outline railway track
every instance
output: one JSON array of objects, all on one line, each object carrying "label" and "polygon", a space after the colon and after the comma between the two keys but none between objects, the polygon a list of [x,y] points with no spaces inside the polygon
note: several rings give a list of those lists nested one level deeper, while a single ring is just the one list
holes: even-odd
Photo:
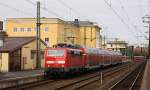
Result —
[{"label": "railway track", "polygon": [[106,78],[110,76],[115,73],[118,73],[122,71],[128,67],[129,66],[123,66],[119,68],[115,68],[105,71],[104,71],[95,75],[96,76],[93,76],[80,80],[66,85],[61,87],[59,87],[53,90],[78,90],[86,86],[88,86],[88,85],[98,81],[101,81],[103,79],[101,78]]},{"label": "railway track", "polygon": [[126,64],[115,66],[117,67],[112,67],[105,69],[100,69],[99,71],[93,72],[91,74],[91,72],[84,75],[85,74],[78,76],[80,77],[75,77],[67,79],[57,80],[48,80],[36,82],[24,85],[17,86],[12,88],[8,88],[7,90],[66,90],[79,89],[83,87],[87,86],[94,82],[101,80],[101,76],[100,78],[101,73],[99,72],[102,72],[102,76],[104,80],[107,77],[112,75],[113,74],[119,72],[117,73],[121,72],[130,66],[134,66],[134,64],[132,63],[126,63]]},{"label": "railway track", "polygon": [[43,85],[47,83],[52,83],[56,81],[53,80],[42,80],[40,81],[31,83],[20,85],[18,85],[14,87],[9,87],[2,90],[22,90],[27,88],[34,87],[41,85]]},{"label": "railway track", "polygon": [[124,78],[123,78],[112,86],[112,87],[109,88],[109,90],[140,90],[141,81],[143,76],[144,71],[146,63],[147,62],[143,62],[142,64],[137,67],[134,71],[129,73],[128,75],[124,76]]}]

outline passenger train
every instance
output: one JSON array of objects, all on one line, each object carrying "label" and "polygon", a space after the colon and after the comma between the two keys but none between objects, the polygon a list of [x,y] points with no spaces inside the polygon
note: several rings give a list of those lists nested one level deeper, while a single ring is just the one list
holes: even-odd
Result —
[{"label": "passenger train", "polygon": [[81,48],[59,47],[55,47],[53,48],[47,48],[45,51],[45,75],[54,74],[70,73],[75,72],[79,72],[83,71],[97,68],[105,66],[118,64],[124,62],[121,53],[108,50],[104,49],[94,48]]}]

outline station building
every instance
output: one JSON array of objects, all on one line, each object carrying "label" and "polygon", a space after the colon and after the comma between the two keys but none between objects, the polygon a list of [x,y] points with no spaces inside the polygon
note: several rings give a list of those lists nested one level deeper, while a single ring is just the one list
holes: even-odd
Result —
[{"label": "station building", "polygon": [[[0,72],[4,72],[17,71],[26,70],[35,69],[37,64],[36,59],[36,37],[5,37],[3,43],[2,45],[1,43],[0,50]],[[44,50],[46,47],[46,46],[45,42],[41,40],[41,67],[44,67]],[[0,33],[4,33],[5,32],[0,32]]]},{"label": "station building", "polygon": [[127,42],[120,40],[114,40],[112,41],[108,41],[106,47],[107,45],[107,49],[120,52],[124,55],[126,55],[127,52],[126,51],[128,44]]},{"label": "station building", "polygon": [[[85,47],[94,48],[99,48],[101,47],[101,43],[100,43],[102,39],[101,40],[101,35],[100,31],[101,29],[99,26],[92,22],[88,21],[78,21],[78,19],[75,19],[75,21],[65,21],[58,18],[41,18],[41,30],[40,28],[41,34],[41,39],[46,43],[48,47],[52,47],[54,45],[58,43],[65,43],[74,44],[78,44]],[[6,22],[5,23],[5,29],[9,37],[27,37],[36,36],[36,18],[7,18]]]}]

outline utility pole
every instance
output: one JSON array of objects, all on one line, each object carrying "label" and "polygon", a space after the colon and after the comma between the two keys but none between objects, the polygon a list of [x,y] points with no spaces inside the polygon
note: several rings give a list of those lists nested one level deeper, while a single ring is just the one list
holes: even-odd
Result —
[{"label": "utility pole", "polygon": [[[150,59],[150,16],[146,15],[148,16],[143,17],[143,21],[144,23],[148,23],[149,25],[149,37],[148,50],[148,59]],[[144,20],[147,19],[149,20]]]},{"label": "utility pole", "polygon": [[36,34],[37,47],[36,60],[36,66],[37,68],[41,68],[41,50],[40,37],[40,24],[41,26],[40,19],[40,1],[37,1],[37,24],[36,22],[37,30],[37,34],[36,32],[37,36]]}]

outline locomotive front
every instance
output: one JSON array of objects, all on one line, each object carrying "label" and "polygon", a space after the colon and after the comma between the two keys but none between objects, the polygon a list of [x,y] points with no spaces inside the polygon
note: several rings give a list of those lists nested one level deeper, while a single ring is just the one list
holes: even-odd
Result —
[{"label": "locomotive front", "polygon": [[57,48],[47,48],[49,49],[45,50],[45,74],[51,74],[65,72],[66,62],[66,49],[59,48],[61,49]]}]

